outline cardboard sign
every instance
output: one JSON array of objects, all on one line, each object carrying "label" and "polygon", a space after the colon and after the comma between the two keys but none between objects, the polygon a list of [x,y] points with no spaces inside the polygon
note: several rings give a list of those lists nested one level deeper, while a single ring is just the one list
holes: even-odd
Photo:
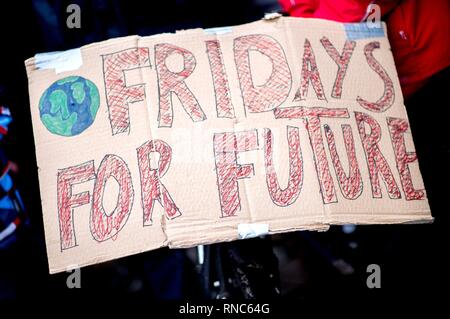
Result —
[{"label": "cardboard sign", "polygon": [[68,267],[83,266],[166,246],[183,247],[296,230],[326,230],[330,224],[373,224],[426,222],[432,219],[419,169],[399,83],[385,28],[373,30],[362,24],[345,24],[313,19],[279,18],[239,26],[209,30],[198,29],[146,37],[133,36],[105,41],[62,53],[40,54],[26,61],[49,264],[51,273],[63,271]]}]

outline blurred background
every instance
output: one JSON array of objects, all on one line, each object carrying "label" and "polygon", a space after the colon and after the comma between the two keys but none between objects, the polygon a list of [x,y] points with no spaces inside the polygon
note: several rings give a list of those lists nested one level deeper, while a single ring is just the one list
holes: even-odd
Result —
[{"label": "blurred background", "polygon": [[[235,298],[270,298],[312,300],[390,298],[438,298],[449,286],[449,209],[446,202],[450,189],[450,135],[447,128],[450,103],[448,93],[449,74],[448,68],[436,75],[406,103],[421,168],[435,222],[427,225],[334,226],[326,233],[299,232],[204,247],[200,256],[198,249],[175,250],[161,249],[81,269],[81,289],[68,289],[66,283],[69,272],[49,276],[45,248],[34,145],[27,89],[27,79],[23,61],[37,53],[64,50],[115,37],[137,34],[142,36],[197,27],[205,28],[240,24],[260,19],[265,13],[281,10],[276,0],[250,0],[206,2],[186,0],[147,1],[97,0],[89,1],[35,0],[31,1],[2,1],[0,5],[0,105],[9,107],[12,119],[0,140],[2,168],[9,167],[18,191],[14,198],[19,205],[19,213],[0,219],[0,230],[6,228],[8,219],[20,221],[15,232],[0,242],[0,299],[65,298],[87,298],[95,294],[125,296],[139,300]],[[81,7],[81,29],[66,28],[66,8],[73,2]],[[367,266],[375,263],[381,267],[381,289],[368,289],[366,283],[368,275]]]}]

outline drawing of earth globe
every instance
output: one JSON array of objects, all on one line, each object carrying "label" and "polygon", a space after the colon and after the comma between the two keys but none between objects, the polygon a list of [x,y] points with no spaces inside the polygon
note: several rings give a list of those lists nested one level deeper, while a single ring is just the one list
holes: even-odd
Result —
[{"label": "drawing of earth globe", "polygon": [[93,123],[99,107],[99,93],[96,85],[92,82],[80,76],[70,76],[55,82],[47,88],[41,97],[39,103],[40,117],[42,122],[49,131],[55,134],[63,136],[73,136],[79,134],[88,128]]}]

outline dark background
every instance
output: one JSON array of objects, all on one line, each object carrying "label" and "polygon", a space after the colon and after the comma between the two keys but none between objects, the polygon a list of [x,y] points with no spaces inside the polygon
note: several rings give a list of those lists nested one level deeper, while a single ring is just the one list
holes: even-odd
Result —
[{"label": "dark background", "polygon": [[[37,53],[70,49],[93,42],[130,34],[147,35],[198,27],[204,28],[240,24],[261,18],[265,12],[278,11],[280,7],[272,0],[203,2],[184,0],[152,1],[62,1],[52,0],[16,1],[0,2],[0,91],[0,104],[6,104],[11,110],[14,119],[9,136],[2,144],[10,156],[20,167],[19,186],[31,219],[31,226],[24,230],[16,244],[9,249],[0,252],[0,299],[19,299],[89,298],[94,295],[135,297],[139,300],[181,298],[208,298],[212,296],[202,289],[202,279],[195,262],[195,250],[174,250],[162,249],[81,269],[81,289],[67,289],[66,284],[67,273],[48,275],[33,136],[29,107],[26,75],[23,61]],[[448,241],[449,212],[445,200],[449,198],[450,154],[448,123],[450,102],[448,94],[449,72],[447,70],[437,75],[419,92],[406,103],[421,168],[435,223],[423,225],[358,226],[352,234],[345,234],[340,226],[334,226],[327,233],[296,232],[267,238],[278,260],[281,298],[326,301],[341,299],[350,303],[355,300],[376,301],[421,299],[437,301],[444,296],[449,283]],[[66,8],[72,2],[81,6],[81,29],[68,29],[65,24],[67,16]],[[374,263],[381,266],[381,289],[368,289],[366,285],[367,266]]]}]

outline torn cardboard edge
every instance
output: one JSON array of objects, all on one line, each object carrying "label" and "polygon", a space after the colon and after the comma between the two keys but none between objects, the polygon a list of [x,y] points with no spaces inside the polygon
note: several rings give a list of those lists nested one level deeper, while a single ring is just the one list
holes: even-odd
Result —
[{"label": "torn cardboard edge", "polygon": [[[210,194],[201,200],[209,203],[198,211],[187,209],[189,214],[198,215],[188,221],[177,218],[167,221],[164,214],[152,225],[153,229],[146,227],[145,223],[136,222],[136,219],[129,223],[125,228],[123,224],[119,231],[123,230],[129,231],[127,236],[121,234],[118,240],[109,238],[99,240],[96,238],[94,245],[83,246],[83,251],[78,250],[77,245],[59,249],[58,244],[61,239],[58,227],[60,226],[58,223],[60,220],[55,220],[55,215],[59,218],[59,205],[55,200],[55,188],[54,185],[55,174],[72,167],[76,167],[78,163],[90,163],[85,161],[91,159],[91,153],[95,153],[95,166],[94,159],[91,160],[95,186],[103,160],[100,161],[103,155],[117,154],[123,156],[122,151],[127,157],[130,153],[128,149],[118,149],[116,141],[119,139],[126,143],[124,145],[130,146],[134,151],[139,145],[135,145],[136,141],[131,140],[137,136],[130,135],[116,135],[109,136],[111,129],[108,124],[100,123],[98,117],[95,124],[103,126],[97,126],[96,132],[89,129],[92,134],[85,135],[81,134],[77,137],[61,138],[52,135],[43,126],[39,104],[39,110],[36,103],[41,97],[46,97],[44,89],[53,82],[56,83],[62,78],[61,72],[65,72],[68,77],[80,74],[92,80],[99,87],[101,106],[104,108],[104,114],[110,111],[111,103],[107,95],[115,90],[114,85],[119,85],[119,94],[115,98],[119,98],[130,87],[138,88],[141,85],[145,86],[144,95],[140,97],[143,100],[147,99],[145,104],[145,112],[140,113],[140,118],[131,118],[131,121],[140,121],[141,124],[144,118],[147,121],[156,119],[150,115],[151,108],[158,108],[161,99],[160,82],[157,82],[158,91],[154,91],[154,87],[144,82],[155,77],[150,73],[155,73],[157,75],[156,80],[159,81],[161,69],[156,60],[156,41],[154,52],[151,52],[150,46],[147,48],[145,43],[147,40],[157,40],[161,36],[161,42],[172,50],[178,44],[182,47],[187,43],[180,40],[188,39],[193,43],[198,40],[201,54],[197,52],[191,53],[196,59],[188,59],[188,64],[197,61],[197,70],[194,65],[191,73],[201,72],[201,77],[186,84],[192,91],[191,94],[202,95],[208,88],[205,81],[215,81],[204,67],[203,72],[201,66],[211,66],[209,57],[203,48],[204,41],[215,41],[220,44],[220,41],[233,41],[238,38],[256,34],[264,36],[264,33],[270,34],[270,37],[276,40],[278,31],[280,36],[284,40],[282,48],[288,53],[284,54],[284,60],[287,56],[289,61],[287,68],[291,67],[290,74],[294,79],[285,100],[278,106],[279,108],[273,112],[273,115],[263,127],[272,128],[275,122],[279,126],[295,127],[300,130],[307,130],[299,121],[289,121],[289,122],[278,119],[280,113],[292,112],[293,95],[299,84],[299,79],[303,74],[308,74],[303,71],[299,72],[293,70],[301,70],[301,59],[312,55],[304,55],[307,50],[316,50],[317,57],[321,59],[319,69],[324,67],[322,63],[328,61],[329,70],[336,69],[336,63],[325,54],[332,51],[323,51],[324,50],[331,50],[330,44],[320,42],[320,36],[326,34],[327,31],[334,31],[327,34],[331,38],[331,46],[339,41],[343,44],[348,38],[345,26],[334,22],[306,19],[282,18],[277,16],[271,17],[262,21],[251,23],[243,26],[215,28],[209,31],[202,29],[182,30],[172,34],[154,35],[149,37],[130,36],[130,37],[114,39],[92,44],[67,52],[38,55],[26,61],[30,84],[30,95],[39,167],[40,167],[41,198],[44,212],[44,223],[46,227],[46,241],[49,256],[49,268],[51,273],[62,271],[66,268],[66,265],[76,264],[75,261],[82,266],[125,256],[157,248],[153,245],[157,243],[158,247],[169,246],[170,248],[191,247],[199,244],[207,244],[299,230],[317,230],[324,231],[329,228],[330,224],[352,223],[352,224],[422,223],[434,220],[429,213],[429,210],[423,209],[426,205],[416,207],[410,204],[409,207],[403,197],[398,202],[398,214],[395,207],[390,205],[391,213],[387,214],[386,211],[378,210],[378,206],[391,200],[385,195],[385,198],[375,198],[369,199],[374,203],[374,209],[371,212],[359,213],[354,210],[345,211],[342,207],[340,211],[338,209],[330,209],[327,202],[319,201],[313,205],[316,211],[312,212],[309,206],[306,208],[307,216],[300,216],[305,211],[294,208],[298,206],[289,204],[286,209],[291,211],[291,215],[284,215],[280,209],[286,208],[283,205],[275,204],[272,198],[273,209],[267,209],[269,204],[259,208],[259,201],[264,203],[266,198],[256,198],[255,200],[250,201],[250,196],[255,196],[255,192],[251,190],[251,179],[238,181],[243,184],[241,187],[242,204],[248,211],[245,211],[245,216],[249,218],[242,218],[233,222],[218,218],[215,220],[209,219],[201,215],[216,209],[217,194],[212,194],[218,190],[215,187],[208,187],[204,194]],[[135,83],[128,86],[123,79],[111,80],[112,87],[107,87],[105,69],[98,66],[98,61],[94,61],[99,50],[102,50],[98,57],[105,65],[105,56],[111,56],[119,52],[131,50],[128,57],[126,55],[120,57],[115,63],[121,63],[122,59],[131,57],[130,61],[125,61],[132,66],[122,67],[122,69],[114,69],[115,74],[120,76],[129,70],[124,68],[128,68],[135,73]],[[353,113],[351,111],[357,110],[368,113],[370,111],[365,110],[353,100],[334,100],[336,97],[329,96],[330,103],[325,99],[325,101],[315,101],[313,106],[307,97],[301,104],[306,106],[297,106],[303,112],[320,105],[328,107],[330,110],[337,109],[340,105],[346,103],[347,113],[352,115],[345,118],[353,120]],[[319,37],[319,40],[315,37],[315,42],[310,43],[311,49],[307,45],[308,41],[299,45],[301,48],[299,52],[291,52],[292,39],[287,34],[288,23],[295,21],[297,29],[303,30],[301,25],[303,23],[309,27],[309,32],[312,32]],[[246,118],[243,120],[237,117],[222,128],[221,131],[214,130],[214,133],[224,134],[223,132],[237,133],[238,131],[255,131],[257,138],[263,138],[260,120],[254,120],[253,124]],[[87,145],[85,142],[91,143],[97,134],[102,136],[101,140],[105,147],[101,154],[96,154],[96,147],[87,147],[86,150],[78,154],[72,152],[70,160],[61,159],[58,152],[64,152],[66,144],[74,148],[70,141],[78,141],[80,144]],[[238,66],[236,65],[238,74],[234,74],[232,70],[229,77],[229,94],[234,97],[234,107],[248,109],[245,100],[236,102],[236,97],[245,99]],[[170,136],[162,132],[172,129],[155,126],[155,123],[151,122],[147,126],[150,131],[148,134],[152,140],[155,137],[163,140],[167,139],[168,145],[171,145],[175,153],[177,149],[178,143],[190,143],[191,141],[171,140]],[[142,176],[138,176],[138,171],[136,167],[132,167],[132,180],[134,186],[138,185],[140,181],[141,190],[136,187],[134,191],[133,219],[135,216],[140,214],[139,200],[142,197],[140,191],[142,192]],[[330,160],[329,140],[326,140],[321,127],[320,130],[325,148],[328,147],[326,153],[330,172],[334,177],[335,192],[343,192],[336,171],[331,167],[336,164]],[[233,56],[233,51],[228,52],[222,51],[222,59],[226,60],[227,72],[235,67],[232,63],[237,63],[238,58]],[[187,203],[178,204],[183,190],[173,186],[178,184],[173,182],[168,188],[176,203],[183,209]],[[313,149],[303,149],[302,163],[316,163],[317,159]],[[145,241],[150,238],[139,233],[161,230],[161,240],[149,243]],[[335,85],[336,82],[329,78],[333,72],[322,72],[322,76],[328,78],[324,83],[328,83],[324,90],[328,95],[333,88],[330,85]],[[352,122],[333,123],[338,124],[346,123],[353,132],[354,144],[361,137],[354,121]],[[392,77],[397,76],[390,60],[382,61],[380,65],[387,69],[386,73]],[[368,169],[364,165],[365,160],[362,146],[357,150],[358,166],[362,170]],[[174,117],[186,117],[186,110],[183,110],[183,102],[173,108]],[[204,105],[214,105],[218,102],[213,99],[214,95],[203,96],[198,102]],[[386,129],[386,123],[382,126],[384,148],[393,146],[389,145],[390,141],[389,131]],[[398,92],[394,105],[398,112],[395,115],[402,114],[401,94]],[[157,173],[158,178],[163,177],[163,181],[183,179],[175,175]],[[306,82],[311,94],[318,94],[313,79],[307,78],[308,81]],[[317,187],[321,185],[312,180],[302,182],[302,188]],[[364,30],[360,31],[356,30],[365,36],[357,39],[357,41],[366,41],[372,37],[376,40],[379,35],[366,35]],[[388,44],[383,33],[383,51],[378,54],[386,58]],[[343,143],[338,145],[338,155],[345,158],[346,150]],[[258,145],[257,149],[253,150],[261,153],[267,140],[263,139]],[[190,175],[183,176],[191,180],[190,184],[205,183],[204,178],[195,182]],[[362,54],[364,45],[358,44],[359,51],[355,51],[364,58],[371,54]],[[261,218],[260,212],[267,209],[269,215],[273,214],[271,218]],[[388,159],[392,169],[396,170],[394,158],[391,154]],[[374,191],[370,188],[370,181],[368,179],[364,181],[365,185],[365,192]],[[257,77],[260,69],[267,69],[267,61],[262,64],[265,67],[252,69]],[[126,105],[130,106],[131,113],[137,110],[137,107],[127,100]],[[217,159],[215,158],[215,169],[208,170],[208,174],[217,174]],[[362,86],[361,96],[370,96],[370,92]],[[214,149],[212,142],[212,135],[206,146],[210,151]],[[95,190],[89,190],[91,198],[85,200],[91,205],[92,197],[96,194]],[[190,76],[190,72],[181,71],[177,73],[178,76]],[[377,91],[376,82],[371,86],[370,91]],[[85,239],[91,235],[82,227]],[[290,158],[283,148],[282,158]],[[308,179],[320,178],[319,174],[317,176],[312,173]],[[314,189],[317,192],[320,192],[319,198],[324,195],[322,189]],[[339,44],[335,47],[339,55],[342,49]],[[280,93],[284,86],[278,85],[276,92]],[[68,93],[71,94],[77,89],[77,86],[73,86]],[[198,198],[193,198],[192,207],[198,207],[195,205]],[[54,158],[60,158],[61,163],[53,163]],[[317,171],[317,166],[309,168],[310,172]],[[276,134],[274,143],[278,143],[280,136]],[[110,248],[101,250],[99,245],[105,245]],[[335,136],[342,133],[334,127]],[[285,179],[288,175],[283,176],[283,181],[279,183],[285,186]],[[260,176],[265,174],[264,169],[257,172]],[[387,191],[384,188],[386,185],[380,181],[382,190]],[[303,136],[302,139],[311,139],[311,135]],[[214,118],[214,113],[207,113],[210,118]],[[244,175],[245,171],[239,172],[240,179]],[[349,76],[355,73],[355,64]],[[108,117],[103,119],[111,121],[111,112]],[[154,58],[150,68],[150,57]],[[296,216],[292,216],[292,211],[296,210]],[[86,53],[84,61],[81,53]],[[132,155],[133,161],[136,159],[136,154]],[[112,242],[118,243],[115,249]],[[142,243],[137,244],[134,242],[142,240]],[[248,113],[250,118],[256,115]],[[137,226],[143,226],[141,230],[137,229]],[[73,218],[80,218],[76,213]],[[215,181],[207,185],[215,185]],[[151,99],[158,97],[156,102]],[[171,166],[170,171],[173,171],[175,168]],[[87,55],[85,49],[90,49]],[[392,113],[386,112],[386,117]],[[55,156],[49,156],[53,151]],[[75,255],[81,254],[81,259]],[[266,55],[272,54],[270,52],[265,52]],[[394,84],[398,86],[394,77]],[[110,49],[111,53],[104,49]],[[84,154],[90,158],[81,156]],[[282,60],[283,56],[277,57]],[[258,49],[263,50],[264,46]],[[186,68],[186,61],[183,61]],[[48,71],[54,69],[55,72]],[[125,139],[130,136],[130,140]],[[57,208],[56,214],[55,214],[55,207]],[[350,29],[354,32],[355,28]],[[282,73],[286,76],[287,72]],[[52,148],[58,146],[58,149]],[[378,77],[376,80],[381,81]],[[129,160],[130,157],[124,159]],[[356,35],[351,34],[352,37]]]},{"label": "torn cardboard edge", "polygon": [[[229,34],[234,31],[238,31],[242,27],[246,27],[252,24],[258,23],[258,21],[248,23],[236,26],[229,26],[206,28],[187,29],[182,29],[170,32],[145,36],[132,35],[118,38],[114,38],[85,45],[79,48],[71,49],[64,51],[59,51],[39,53],[25,61],[26,65],[34,65],[38,69],[54,69],[57,74],[78,69],[82,66],[82,60],[81,49],[89,47],[93,45],[102,45],[130,38],[135,38],[139,41],[140,38],[147,39],[163,35],[176,36],[183,34],[189,34],[202,33],[213,36],[220,36]],[[356,22],[352,23],[342,23],[349,40],[358,40],[370,38],[385,37],[386,27],[385,22],[380,22],[381,27],[370,26],[365,22]],[[292,19],[301,20],[305,19],[310,20],[322,21],[326,23],[338,23],[332,21],[315,18],[301,18],[283,17],[279,12],[271,12],[265,14],[261,21],[269,23],[275,23],[279,20],[283,20]]]}]

